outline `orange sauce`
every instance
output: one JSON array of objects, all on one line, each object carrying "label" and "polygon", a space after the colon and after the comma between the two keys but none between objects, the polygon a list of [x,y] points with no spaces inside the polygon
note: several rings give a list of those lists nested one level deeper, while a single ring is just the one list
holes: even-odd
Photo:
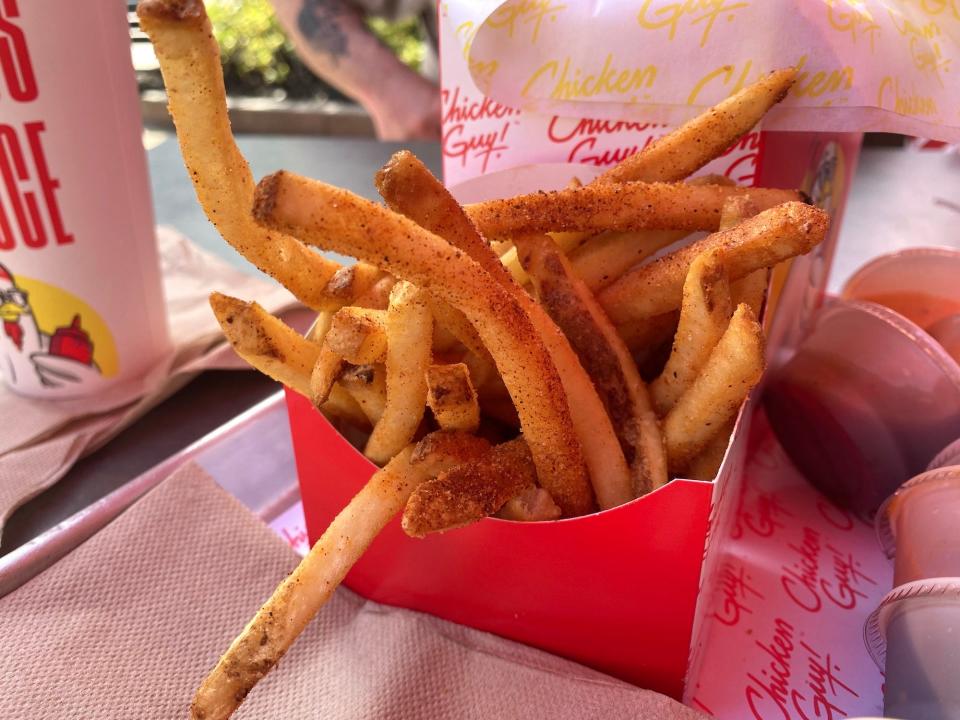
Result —
[{"label": "orange sauce", "polygon": [[920,292],[893,292],[873,295],[860,298],[889,308],[904,316],[925,330],[940,320],[948,316],[960,313],[960,301],[940,297]]}]

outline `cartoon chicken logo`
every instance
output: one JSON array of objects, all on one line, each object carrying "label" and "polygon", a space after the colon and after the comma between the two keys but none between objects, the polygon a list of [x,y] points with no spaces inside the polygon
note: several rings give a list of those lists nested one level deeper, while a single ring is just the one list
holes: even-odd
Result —
[{"label": "cartoon chicken logo", "polygon": [[29,301],[28,294],[18,286],[12,273],[0,263],[0,320],[2,327],[0,334],[0,369],[12,387],[41,385],[52,388],[61,388],[99,378],[101,373],[93,358],[94,345],[83,328],[80,314],[75,314],[70,325],[58,328],[51,334],[42,332]]}]

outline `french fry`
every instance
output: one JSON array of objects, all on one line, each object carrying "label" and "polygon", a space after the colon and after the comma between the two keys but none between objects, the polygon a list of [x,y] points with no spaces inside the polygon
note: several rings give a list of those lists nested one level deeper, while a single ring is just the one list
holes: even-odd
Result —
[{"label": "french fry", "polygon": [[[734,307],[742,303],[748,304],[759,319],[770,276],[770,268],[761,268],[731,283],[730,292]],[[755,215],[760,211],[759,206],[747,195],[735,198],[731,198],[725,203],[721,213],[720,229],[724,230],[732,228],[744,220]]]},{"label": "french fry", "polygon": [[679,474],[694,457],[704,449],[712,438],[735,414],[748,393],[759,380],[764,368],[764,341],[762,331],[751,309],[744,304],[736,309],[727,329],[714,349],[696,380],[679,399],[664,421],[663,426],[670,473]]},{"label": "french fry", "polygon": [[[560,377],[575,432],[582,448],[595,494],[614,495],[631,486],[630,470],[621,450],[610,419],[588,376],[567,339],[548,315],[514,280],[479,234],[455,199],[418,159],[408,153],[398,153],[377,175],[378,188],[390,207],[406,215],[425,228],[438,234],[480,264],[519,304],[539,334]],[[546,487],[563,508],[564,503],[552,487]],[[394,192],[394,188],[403,188],[402,192]]]},{"label": "french fry", "polygon": [[[539,301],[570,342],[591,379],[607,410],[627,459],[631,464],[632,485],[611,488],[604,486],[597,489],[597,500],[602,510],[625,503],[636,496],[667,482],[666,465],[660,431],[653,413],[646,387],[627,348],[586,286],[573,272],[569,261],[550,238],[544,235],[515,236],[514,241],[519,250],[521,263],[532,280]],[[645,474],[650,468],[663,472],[658,477],[650,477]],[[644,451],[655,453],[657,457],[643,458]],[[641,439],[642,434],[653,432],[653,436]],[[649,415],[648,422],[641,422],[645,415]]]},{"label": "french fry", "polygon": [[466,205],[465,210],[482,234],[488,237],[513,237],[517,235],[562,231],[594,232],[657,229],[699,231],[714,231],[718,229],[723,204],[728,197],[749,193],[760,206],[770,207],[799,199],[799,194],[792,190],[672,183],[631,183],[593,184],[578,188],[536,193]]},{"label": "french fry", "polygon": [[268,313],[257,302],[247,302],[216,292],[210,295],[210,305],[227,339],[239,356],[260,372],[304,395],[309,396],[309,385],[307,381],[320,350],[319,346],[307,340],[281,321]]},{"label": "french fry", "polygon": [[357,404],[371,426],[376,426],[382,417],[386,403],[386,372],[383,365],[369,365],[349,366],[341,373],[338,379],[339,386],[350,395]]},{"label": "french fry", "polygon": [[476,392],[472,384],[467,366],[461,363],[456,364],[430,365],[426,372],[427,391],[427,404],[441,429],[475,432],[479,426],[480,410]]},{"label": "french fry", "polygon": [[731,284],[731,297],[734,306],[744,303],[751,307],[757,317],[761,319],[763,306],[770,280],[771,268],[761,268],[732,283]]},{"label": "french fry", "polygon": [[368,264],[359,262],[348,266],[342,267],[334,273],[328,282],[324,292],[329,296],[339,301],[344,305],[348,305],[362,296],[384,277],[384,273],[377,268]]},{"label": "french fry", "polygon": [[333,315],[330,328],[325,337],[325,342],[333,352],[337,353],[346,361],[356,365],[364,365],[384,362],[387,349],[387,340],[386,327],[387,311],[349,306],[340,309]]},{"label": "french fry", "polygon": [[[511,247],[500,256],[501,262],[510,273],[517,285],[524,287],[530,280],[518,259],[518,251],[516,247]],[[571,253],[583,246],[591,237],[589,233],[566,232],[551,232],[550,235],[564,253]],[[582,187],[582,185],[570,186],[573,187]]]},{"label": "french fry", "polygon": [[432,319],[424,294],[412,283],[400,281],[394,287],[391,293],[386,322],[387,345],[386,356],[386,403],[380,420],[374,428],[365,448],[365,455],[376,463],[383,465],[412,440],[423,417],[427,395],[426,372],[431,360]]},{"label": "french fry", "polygon": [[372,423],[359,403],[340,385],[335,385],[329,394],[327,401],[319,408],[322,413],[328,417],[344,421],[361,431],[367,431],[372,428]]},{"label": "french fry", "polygon": [[714,348],[726,329],[733,310],[731,302],[729,281],[719,253],[708,251],[695,259],[691,265],[683,286],[683,296],[678,327],[674,340],[672,351],[662,373],[650,386],[650,392],[654,407],[660,416],[666,415],[699,374]]},{"label": "french fry", "polygon": [[[684,231],[668,230],[651,231],[607,232],[598,234],[571,251],[565,250],[576,273],[591,291],[595,293],[615,281],[626,271],[661,249],[678,241],[687,235]],[[686,181],[690,185],[702,185],[709,184],[725,186],[734,184],[725,176],[709,175]]]},{"label": "french fry", "polygon": [[788,68],[775,71],[738,92],[605,172],[595,182],[604,183],[635,181],[674,181],[687,177],[727,150],[743,135],[756,125],[770,108],[786,96],[796,77],[796,68]]},{"label": "french fry", "polygon": [[696,257],[707,251],[722,250],[724,264],[731,281],[737,280],[758,269],[770,267],[786,259],[808,252],[824,239],[830,218],[823,210],[798,202],[789,202],[764,211],[728,230],[715,233],[649,264],[635,268],[598,294],[598,300],[612,321],[618,326],[634,321],[639,321],[677,309],[682,302],[683,284],[690,266]]},{"label": "french fry", "polygon": [[326,285],[340,266],[286,235],[265,229],[254,222],[248,210],[253,200],[254,182],[248,165],[235,142],[230,128],[219,50],[202,2],[198,0],[141,0],[137,9],[141,27],[151,40],[160,65],[167,93],[169,110],[175,125],[182,155],[204,212],[226,241],[255,266],[273,277],[305,304],[316,310],[334,310],[344,303],[326,294]]},{"label": "french fry", "polygon": [[197,720],[219,720],[229,717],[256,684],[275,666],[309,622],[329,599],[346,574],[381,530],[404,506],[417,485],[447,468],[468,460],[486,451],[489,446],[484,440],[460,433],[432,433],[415,445],[405,448],[380,469],[338,515],[294,571],[286,577],[232,644],[198,689],[191,706],[191,717]]},{"label": "french fry", "polygon": [[[759,122],[769,109],[784,98],[795,80],[796,71],[793,67],[776,71],[748,86],[646,147],[640,152],[630,156],[595,179],[591,184],[634,182],[677,182],[686,178],[723,153]],[[522,272],[514,254],[503,258],[515,277]],[[567,242],[584,241],[589,236],[582,233],[576,239],[568,238]],[[562,242],[558,242],[566,253],[570,248]],[[522,284],[527,279],[521,275],[518,279]]]},{"label": "french fry", "polygon": [[496,513],[496,517],[507,520],[526,522],[547,521],[559,519],[561,513],[560,508],[555,504],[547,491],[542,488],[531,485],[506,502],[500,510]]},{"label": "french fry", "polygon": [[436,323],[452,335],[477,358],[491,367],[494,367],[493,360],[479,335],[465,315],[458,309],[432,296],[428,296],[427,301]]},{"label": "french fry", "polygon": [[735,417],[724,425],[708,442],[704,449],[691,460],[683,474],[690,479],[708,481],[715,479],[718,473],[729,444],[731,435],[734,429]]},{"label": "french fry", "polygon": [[322,406],[328,399],[334,385],[344,366],[344,359],[325,343],[320,346],[317,357],[310,374],[309,388],[307,396],[316,407]]},{"label": "french fry", "polygon": [[264,179],[258,186],[253,213],[260,223],[296,236],[313,245],[381,264],[385,271],[413,283],[464,312],[491,353],[517,407],[523,431],[536,463],[539,479],[568,516],[589,512],[593,504],[581,447],[573,428],[569,408],[558,374],[536,331],[519,303],[463,252],[410,220],[347,191],[281,171]]},{"label": "french fry", "polygon": [[493,447],[487,453],[453,467],[418,486],[409,499],[404,510],[402,522],[403,529],[410,537],[422,537],[435,532],[442,532],[470,524],[495,513],[514,496],[536,482],[536,472],[527,442],[522,437]]}]

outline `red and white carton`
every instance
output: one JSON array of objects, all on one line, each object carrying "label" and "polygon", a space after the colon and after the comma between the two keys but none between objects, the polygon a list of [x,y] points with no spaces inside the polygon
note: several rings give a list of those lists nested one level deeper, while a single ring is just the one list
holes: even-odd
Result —
[{"label": "red and white carton", "polygon": [[[909,42],[887,38],[896,23],[877,2],[831,3],[778,0],[761,3],[604,2],[594,3],[448,0],[440,3],[444,180],[463,201],[535,190],[524,183],[546,171],[557,188],[573,174],[585,181],[772,68],[801,64],[800,94],[703,171],[723,173],[742,184],[803,189],[834,217],[831,232],[821,247],[775,272],[766,307],[770,362],[777,365],[798,342],[821,301],[863,129],[924,130],[925,136],[958,137],[956,96],[897,74],[891,81],[866,70],[883,50],[892,63],[910,55]],[[763,453],[763,487],[754,487],[748,456],[762,442],[775,444],[764,417],[749,443],[757,391],[742,409],[724,462],[714,483],[680,479],[624,506],[577,519],[523,524],[491,519],[442,535],[412,541],[396,522],[389,524],[345,579],[348,587],[376,601],[420,610],[548,650],[726,717],[749,717],[750,675],[734,690],[725,687],[739,662],[764,684],[773,670],[762,665],[769,642],[754,648],[753,632],[776,632],[790,598],[772,591],[795,571],[804,583],[813,583],[830,622],[838,621],[820,583],[854,598],[854,611],[838,607],[854,619],[856,639],[870,606],[889,586],[889,568],[870,531],[836,510],[803,481],[781,453]],[[313,541],[376,469],[303,399],[288,392],[291,427],[308,530]],[[774,567],[760,599],[740,570],[750,565],[739,542],[751,540],[745,516],[764,533],[770,527],[786,545],[774,550]],[[818,717],[781,705],[781,693],[802,692],[808,674],[794,671],[777,680],[775,710],[755,717]],[[855,681],[866,700],[836,706],[859,711],[879,708],[876,669]],[[889,99],[908,88],[935,96],[936,116],[914,112],[931,106]],[[799,606],[790,641],[796,649],[816,617]],[[808,525],[819,534],[817,548],[791,559]],[[632,95],[602,91],[622,77],[640,89]],[[786,500],[762,500],[779,478],[787,478]],[[806,655],[793,650],[786,663],[805,663],[823,648],[814,644]],[[742,618],[754,613],[749,627],[723,624],[738,607]],[[742,37],[747,27],[768,41],[761,48]],[[830,21],[843,17],[854,31],[828,31]],[[839,38],[855,49],[845,56],[831,44]],[[856,555],[862,546],[873,553],[866,567]],[[826,658],[829,679],[844,680]],[[802,496],[802,511],[782,504]],[[861,642],[843,657],[866,653]]]}]

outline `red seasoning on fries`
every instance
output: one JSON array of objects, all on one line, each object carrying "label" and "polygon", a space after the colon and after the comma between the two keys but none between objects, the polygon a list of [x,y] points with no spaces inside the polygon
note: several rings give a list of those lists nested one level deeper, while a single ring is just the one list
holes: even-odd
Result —
[{"label": "red seasoning on fries", "polygon": [[[591,184],[462,207],[411,152],[398,152],[374,179],[386,207],[319,181],[281,171],[254,183],[230,133],[218,53],[201,0],[141,0],[138,13],[157,50],[182,150],[203,207],[228,242],[320,314],[313,330],[304,338],[253,303],[214,293],[210,302],[229,342],[250,365],[310,399],[321,411],[366,440],[366,455],[381,467],[332,523],[295,572],[281,584],[203,682],[192,705],[193,718],[227,718],[280,659],[383,527],[400,514],[404,530],[413,537],[448,531],[494,516],[527,523],[579,516],[632,501],[688,471],[708,480],[720,464],[738,408],[763,373],[765,340],[757,320],[768,268],[811,249],[826,236],[828,217],[791,190],[735,187],[723,179],[686,180],[755,125],[788,90],[796,73],[791,69],[771,73],[608,171]],[[713,234],[644,264],[645,260],[696,229]],[[314,252],[314,247],[356,257],[358,264],[344,268]],[[657,365],[657,352],[673,338],[672,353]],[[648,390],[637,363],[654,378]]]}]

